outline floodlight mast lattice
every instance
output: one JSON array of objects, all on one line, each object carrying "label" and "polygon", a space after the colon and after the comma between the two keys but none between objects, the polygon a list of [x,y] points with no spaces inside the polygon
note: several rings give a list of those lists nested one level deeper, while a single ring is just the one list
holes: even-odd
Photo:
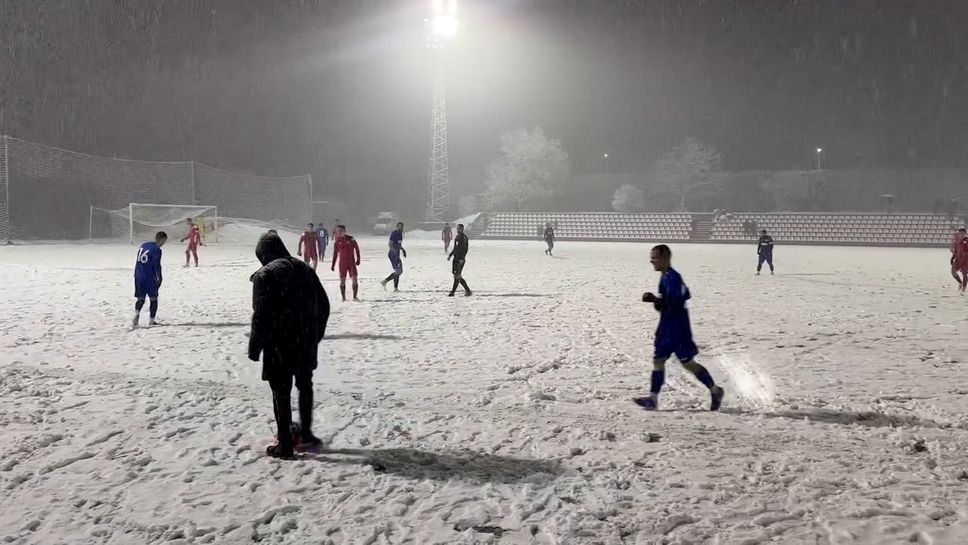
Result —
[{"label": "floodlight mast lattice", "polygon": [[431,138],[431,151],[429,161],[429,177],[428,222],[445,222],[450,205],[448,143],[446,109],[446,89],[443,64],[441,53],[446,42],[456,34],[458,25],[456,0],[434,0],[432,4],[432,13],[430,18],[425,21],[427,36],[427,46],[431,51],[433,66],[433,96]]}]

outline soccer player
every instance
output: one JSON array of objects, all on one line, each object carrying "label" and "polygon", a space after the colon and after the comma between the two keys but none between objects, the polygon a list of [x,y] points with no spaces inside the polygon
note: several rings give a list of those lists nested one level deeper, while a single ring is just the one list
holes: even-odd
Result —
[{"label": "soccer player", "polygon": [[318,222],[316,233],[318,241],[318,257],[320,262],[323,262],[328,244],[329,240],[329,233],[326,228],[322,226],[322,222]]},{"label": "soccer player", "polygon": [[444,243],[445,253],[449,252],[451,242],[453,238],[453,235],[451,227],[449,223],[446,223],[442,230],[441,235],[441,239]]},{"label": "soccer player", "polygon": [[404,259],[407,257],[407,251],[402,247],[404,224],[402,222],[398,222],[394,231],[389,235],[389,246],[388,257],[393,271],[388,277],[381,281],[381,286],[385,289],[388,282],[393,279],[394,288],[394,292],[398,292],[399,280],[403,271],[403,265],[401,257],[401,252]]},{"label": "soccer player", "polygon": [[[314,398],[312,376],[317,366],[318,344],[324,336],[330,309],[327,295],[316,274],[308,265],[291,256],[280,238],[276,234],[268,233],[261,237],[256,248],[256,254],[263,267],[250,277],[253,284],[253,311],[247,356],[253,361],[262,360],[262,379],[268,382],[272,391],[278,443],[265,449],[267,456],[284,459],[294,459],[294,449],[308,450],[320,446],[321,442],[312,432]],[[300,421],[295,434],[292,425],[291,394],[293,380],[299,392],[298,396]]]},{"label": "soccer player", "polygon": [[760,232],[757,251],[758,257],[758,263],[756,273],[759,276],[763,263],[767,263],[770,269],[771,275],[774,274],[773,255],[773,251],[774,243],[772,237],[768,235],[766,229],[762,229]]},{"label": "soccer player", "polygon": [[139,246],[134,273],[136,305],[132,326],[137,328],[140,318],[140,313],[144,305],[146,297],[150,300],[149,313],[150,311],[149,325],[156,325],[156,316],[158,308],[158,297],[159,289],[162,283],[161,248],[169,238],[165,232],[160,231],[155,234],[154,242],[146,242]]},{"label": "soccer player", "polygon": [[555,237],[555,233],[551,223],[547,222],[543,232],[543,238],[547,245],[547,249],[545,251],[546,254],[550,256],[552,255],[552,251],[554,247]]},{"label": "soccer player", "polygon": [[644,293],[641,301],[651,303],[660,314],[658,327],[655,335],[653,367],[651,378],[650,395],[634,399],[637,404],[648,410],[657,410],[660,391],[664,382],[666,361],[674,354],[686,369],[693,373],[698,380],[709,389],[711,396],[710,410],[719,410],[724,394],[723,389],[715,384],[708,370],[694,360],[698,350],[693,341],[687,307],[691,295],[680,274],[671,267],[671,249],[663,244],[651,248],[650,262],[661,275],[658,295],[648,292]]},{"label": "soccer player", "polygon": [[316,271],[318,260],[318,239],[313,223],[308,223],[306,229],[300,238],[297,249],[297,255],[303,257],[306,263],[310,265]]},{"label": "soccer player", "polygon": [[185,252],[186,258],[185,268],[190,266],[190,257],[194,256],[195,266],[198,267],[198,260],[197,249],[199,245],[205,246],[201,240],[201,236],[199,228],[194,222],[192,218],[186,219],[188,227],[188,234],[180,242],[184,242],[188,239],[188,245]]},{"label": "soccer player", "polygon": [[360,250],[358,244],[354,238],[346,233],[346,226],[341,224],[336,226],[336,236],[331,270],[335,270],[337,259],[339,260],[339,264],[340,290],[343,302],[346,302],[346,277],[348,276],[352,279],[353,301],[359,301],[358,296],[358,272],[357,268],[360,264]]},{"label": "soccer player", "polygon": [[465,296],[471,296],[472,293],[462,275],[462,271],[466,261],[466,255],[468,251],[468,238],[464,232],[464,224],[457,224],[457,235],[454,240],[454,247],[447,259],[450,261],[453,257],[452,271],[454,278],[453,286],[448,296],[453,297],[459,284],[465,291]]},{"label": "soccer player", "polygon": [[952,253],[951,264],[951,271],[952,275],[958,283],[960,292],[964,294],[968,285],[968,235],[965,228],[960,228],[957,232],[953,239],[951,249]]}]

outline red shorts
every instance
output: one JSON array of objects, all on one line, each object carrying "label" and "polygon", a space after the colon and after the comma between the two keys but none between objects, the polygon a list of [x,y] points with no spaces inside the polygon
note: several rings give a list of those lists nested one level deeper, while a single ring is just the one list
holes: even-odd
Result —
[{"label": "red shorts", "polygon": [[968,258],[959,260],[955,260],[953,264],[952,263],[953,270],[956,270],[960,272],[968,272]]},{"label": "red shorts", "polygon": [[186,252],[190,252],[195,253],[197,252],[198,244],[196,243],[189,243],[186,248]]},{"label": "red shorts", "polygon": [[306,262],[313,261],[318,261],[318,255],[316,251],[304,251],[303,253],[303,257]]},{"label": "red shorts", "polygon": [[341,280],[345,279],[348,276],[355,279],[358,275],[356,264],[353,262],[346,262],[340,261],[338,266],[339,272],[339,276]]}]

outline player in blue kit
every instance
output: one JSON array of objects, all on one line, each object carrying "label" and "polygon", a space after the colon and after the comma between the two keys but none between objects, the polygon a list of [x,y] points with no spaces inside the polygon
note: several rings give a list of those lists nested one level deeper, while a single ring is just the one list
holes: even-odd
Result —
[{"label": "player in blue kit", "polygon": [[134,273],[136,306],[132,325],[136,328],[139,324],[140,313],[144,305],[146,297],[150,300],[149,313],[150,311],[149,325],[155,325],[158,306],[158,295],[160,286],[162,282],[162,269],[161,264],[162,252],[161,248],[169,238],[165,232],[157,232],[153,242],[146,242],[139,246]]},{"label": "player in blue kit", "polygon": [[773,253],[774,242],[771,236],[768,235],[766,229],[761,230],[757,248],[758,260],[756,274],[759,275],[764,261],[768,264],[771,274],[774,274]]},{"label": "player in blue kit", "polygon": [[671,267],[671,249],[663,244],[651,249],[650,262],[661,275],[658,295],[648,292],[643,295],[642,300],[654,304],[656,310],[660,312],[659,324],[655,335],[653,367],[650,392],[649,396],[633,399],[637,404],[648,410],[657,410],[660,391],[664,383],[666,361],[674,354],[688,371],[694,374],[699,381],[709,389],[711,396],[710,410],[715,411],[719,409],[724,395],[723,389],[715,384],[707,369],[693,360],[699,351],[693,341],[687,307],[691,295],[680,274]]},{"label": "player in blue kit", "polygon": [[554,228],[549,221],[543,231],[543,238],[547,246],[545,251],[546,255],[551,256],[553,251],[556,237]]},{"label": "player in blue kit", "polygon": [[389,244],[388,256],[393,272],[380,283],[385,289],[388,282],[392,279],[394,286],[394,292],[398,291],[400,277],[402,276],[403,270],[403,265],[401,255],[405,258],[408,255],[402,245],[404,224],[402,222],[398,222],[394,231],[389,236]]}]

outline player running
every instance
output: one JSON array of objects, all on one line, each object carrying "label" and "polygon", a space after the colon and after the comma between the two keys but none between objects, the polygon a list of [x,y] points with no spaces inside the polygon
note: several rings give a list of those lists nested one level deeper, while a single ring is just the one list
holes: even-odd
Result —
[{"label": "player running", "polygon": [[313,223],[308,223],[306,229],[300,238],[297,248],[297,255],[303,257],[304,261],[311,266],[313,270],[316,270],[318,262],[318,239]]},{"label": "player running", "polygon": [[719,409],[724,395],[723,389],[715,384],[713,379],[706,368],[694,361],[698,351],[693,341],[687,307],[691,295],[680,274],[671,267],[671,249],[664,244],[655,246],[651,251],[650,262],[661,275],[658,295],[646,291],[642,298],[643,302],[653,303],[656,310],[660,312],[659,324],[655,335],[653,367],[650,392],[647,396],[633,399],[637,404],[648,410],[657,410],[660,391],[664,383],[665,371],[665,363],[674,353],[684,367],[709,389],[711,396],[710,410],[715,411]]},{"label": "player running", "polygon": [[357,268],[360,264],[361,260],[360,251],[358,244],[354,238],[346,233],[346,225],[336,225],[334,249],[331,270],[335,270],[337,258],[339,261],[340,290],[343,302],[346,302],[346,277],[348,276],[352,279],[353,301],[359,301],[358,296],[358,272]]},{"label": "player running", "polygon": [[453,238],[453,234],[452,229],[449,223],[446,223],[442,230],[441,235],[441,239],[444,243],[445,253],[449,252],[451,242]]},{"label": "player running", "polygon": [[968,235],[965,228],[960,228],[955,235],[952,242],[951,273],[958,283],[960,293],[964,294],[968,288]]},{"label": "player running", "polygon": [[150,300],[149,315],[149,325],[156,325],[156,316],[158,308],[158,297],[159,289],[162,283],[161,248],[169,238],[165,232],[160,231],[155,234],[154,242],[145,242],[139,247],[134,271],[135,291],[136,304],[132,327],[139,327],[140,313],[144,305],[146,296]]},{"label": "player running", "polygon": [[771,275],[774,275],[773,254],[774,241],[771,236],[768,235],[766,229],[762,229],[760,232],[757,251],[758,257],[758,263],[756,273],[759,276],[763,263],[766,262],[770,269]]},{"label": "player running", "polygon": [[468,251],[468,238],[464,232],[464,224],[457,224],[457,235],[454,240],[454,248],[448,256],[448,262],[453,257],[452,271],[454,278],[453,286],[448,296],[453,297],[458,286],[459,285],[463,287],[465,291],[465,296],[471,296],[472,293],[462,275],[462,271],[466,261],[466,255]]},{"label": "player running", "polygon": [[394,288],[394,292],[398,292],[399,280],[403,272],[403,265],[401,257],[401,252],[404,259],[407,257],[407,251],[402,247],[404,224],[398,221],[396,228],[389,236],[389,244],[388,257],[393,271],[388,277],[381,281],[381,285],[385,290],[388,282],[393,279]]},{"label": "player running", "polygon": [[188,245],[185,252],[186,258],[185,268],[190,266],[190,257],[194,256],[195,266],[198,267],[198,260],[197,249],[199,245],[205,246],[201,239],[201,237],[199,226],[195,224],[192,218],[188,218],[186,221],[188,225],[188,234],[180,242],[184,242],[188,239]]},{"label": "player running", "polygon": [[543,232],[543,238],[548,248],[544,252],[551,257],[554,246],[555,240],[555,231],[550,222],[547,222]]},{"label": "player running", "polygon": [[323,227],[322,222],[318,223],[316,232],[318,243],[318,254],[319,262],[323,262],[328,244],[329,240],[329,233],[325,227]]}]

